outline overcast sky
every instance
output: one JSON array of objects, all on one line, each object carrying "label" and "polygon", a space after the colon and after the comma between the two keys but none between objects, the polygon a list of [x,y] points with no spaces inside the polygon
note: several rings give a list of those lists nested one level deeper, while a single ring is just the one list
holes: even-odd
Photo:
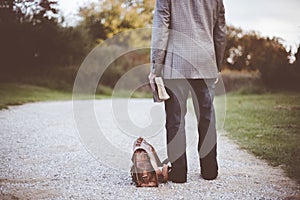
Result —
[{"label": "overcast sky", "polygon": [[224,0],[226,11],[227,23],[236,26],[240,27],[246,30],[255,30],[259,32],[263,35],[273,37],[273,36],[280,37],[285,40],[285,44],[293,45],[294,48],[300,44],[300,0],[248,0],[250,1],[242,0]]},{"label": "overcast sky", "polygon": [[[274,36],[279,37],[285,40],[284,44],[291,45],[296,49],[296,47],[300,42],[300,0],[230,0],[224,0],[226,12],[227,23],[236,27],[240,27],[245,30],[253,30],[258,31],[261,35],[273,37]],[[75,15],[79,6],[89,1],[97,1],[95,0],[59,0],[59,3],[62,10],[65,13],[66,19],[71,24],[77,19]]]}]

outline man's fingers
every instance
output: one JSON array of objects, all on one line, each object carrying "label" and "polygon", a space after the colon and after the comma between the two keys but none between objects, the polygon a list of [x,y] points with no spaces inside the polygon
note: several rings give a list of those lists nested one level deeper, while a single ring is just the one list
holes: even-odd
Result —
[{"label": "man's fingers", "polygon": [[154,80],[156,76],[156,74],[154,74],[150,73],[148,77],[150,84],[155,82],[154,81]]}]

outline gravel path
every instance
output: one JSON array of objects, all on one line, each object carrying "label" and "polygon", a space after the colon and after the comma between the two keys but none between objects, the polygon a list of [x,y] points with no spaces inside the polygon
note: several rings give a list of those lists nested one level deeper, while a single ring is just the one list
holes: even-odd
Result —
[{"label": "gravel path", "polygon": [[[79,138],[73,116],[72,102],[42,102],[27,104],[0,111],[0,153],[1,157],[0,170],[0,199],[250,199],[300,199],[299,185],[286,177],[281,169],[268,166],[264,161],[260,160],[240,149],[232,142],[225,137],[223,132],[218,137],[218,155],[220,171],[219,177],[213,181],[206,181],[200,178],[199,171],[199,165],[197,161],[195,144],[190,138],[191,144],[188,151],[189,172],[188,177],[188,182],[184,184],[177,184],[171,183],[162,184],[157,188],[137,188],[131,184],[129,172],[108,167],[98,161],[87,151]],[[111,127],[111,132],[118,134],[118,128],[113,124],[114,120],[111,116],[111,105],[109,100],[96,101],[95,107],[98,118],[101,122],[101,116],[106,116],[105,128]],[[136,117],[143,120],[140,112],[149,108],[152,104],[151,100],[133,100]],[[190,132],[195,132],[194,114],[189,113],[187,127]],[[163,132],[150,142],[156,147],[165,143]],[[130,150],[133,141],[125,142],[124,147]],[[121,133],[118,138],[123,142]]]}]

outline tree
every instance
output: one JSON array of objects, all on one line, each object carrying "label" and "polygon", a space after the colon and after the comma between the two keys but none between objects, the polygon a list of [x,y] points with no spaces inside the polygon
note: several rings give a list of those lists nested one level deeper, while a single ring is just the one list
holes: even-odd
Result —
[{"label": "tree", "polygon": [[[123,33],[113,40],[118,40],[118,48],[125,48],[132,45],[138,42],[141,46],[144,42],[146,47],[150,45],[149,37],[151,32],[149,30],[149,34],[140,34],[138,31],[129,33],[125,31],[140,28],[149,27],[152,25],[152,21],[154,6],[153,0],[103,0],[80,9],[80,15],[83,19],[79,25],[81,27],[87,30],[92,42],[94,46],[115,35],[121,32]],[[115,60],[106,71],[106,73],[102,77],[101,84],[108,85],[113,87],[122,75],[132,68],[138,65],[144,64],[149,62],[150,48],[128,53]],[[107,48],[108,54],[111,49]],[[145,67],[145,71],[149,70]],[[134,34],[138,34],[138,36]]]},{"label": "tree", "polygon": [[23,22],[30,22],[34,24],[39,23],[40,23],[46,19],[47,20],[56,19],[58,16],[58,10],[57,1],[53,0],[49,1],[50,0],[0,0],[0,21],[9,20],[15,20],[22,23]]},{"label": "tree", "polygon": [[0,0],[0,58],[1,79],[6,79],[10,77],[27,76],[32,72],[38,71],[42,72],[46,67],[51,68],[59,66],[63,66],[81,62],[87,51],[88,46],[83,32],[80,28],[62,27],[59,22],[58,10],[57,5],[57,1],[49,0]]},{"label": "tree", "polygon": [[297,51],[295,55],[295,60],[296,58],[294,65],[295,63],[295,65],[299,71],[300,73],[300,46],[299,44]]},{"label": "tree", "polygon": [[43,40],[42,38],[49,34],[53,34],[56,29],[57,31],[57,21],[54,15],[58,12],[55,6],[57,2],[56,1],[40,0],[1,0],[0,3],[0,44],[1,42],[0,51],[1,59],[0,63],[3,73],[23,74],[23,73],[35,64],[42,52],[47,52],[49,48],[46,43],[54,41]]},{"label": "tree", "polygon": [[300,46],[299,44],[297,51],[295,55],[296,60],[295,61],[291,66],[291,71],[292,77],[290,77],[292,84],[292,88],[296,89],[296,90],[300,91]]},{"label": "tree", "polygon": [[280,63],[280,65],[284,65],[288,64],[288,58],[289,54],[285,48],[281,43],[279,38],[275,38],[271,39],[267,37],[262,37],[256,31],[245,32],[241,29],[230,26],[228,27],[227,44],[225,56],[227,65],[230,69],[241,70],[260,70],[268,63],[272,65]]},{"label": "tree", "polygon": [[152,15],[154,8],[153,0],[105,0],[97,3],[93,3],[88,6],[81,8],[79,14],[84,20],[79,24],[87,29],[93,41],[97,43],[101,42],[106,39],[111,37],[116,34],[126,30],[145,27],[152,25]]},{"label": "tree", "polygon": [[281,38],[273,38],[263,37],[254,31],[246,32],[239,28],[230,26],[226,29],[228,30],[227,39],[227,45],[225,54],[226,66],[227,68],[235,70],[258,70],[264,83],[269,87],[276,89],[281,88],[288,89],[300,87],[300,68],[299,64],[300,56],[299,49],[295,56],[297,61],[293,64],[289,64],[289,60],[290,54],[281,42]]}]

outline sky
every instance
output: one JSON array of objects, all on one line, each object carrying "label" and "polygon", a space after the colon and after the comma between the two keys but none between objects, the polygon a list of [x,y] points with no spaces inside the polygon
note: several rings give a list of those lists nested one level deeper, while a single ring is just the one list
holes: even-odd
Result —
[{"label": "sky", "polygon": [[235,26],[240,27],[245,30],[254,30],[259,32],[262,36],[277,37],[282,38],[284,44],[290,46],[292,45],[294,50],[295,51],[300,43],[300,1],[298,0],[232,0],[224,0],[226,12],[227,23]]},{"label": "sky", "polygon": [[[282,43],[288,47],[291,46],[294,52],[300,43],[300,0],[246,0],[223,0],[225,5],[226,19],[228,25],[232,25],[236,27],[239,27],[246,31],[255,30],[263,36],[274,37],[278,37],[283,39]],[[75,23],[79,18],[75,16],[79,7],[89,2],[96,1],[98,0],[58,0],[59,4],[68,24],[71,25]]]}]

